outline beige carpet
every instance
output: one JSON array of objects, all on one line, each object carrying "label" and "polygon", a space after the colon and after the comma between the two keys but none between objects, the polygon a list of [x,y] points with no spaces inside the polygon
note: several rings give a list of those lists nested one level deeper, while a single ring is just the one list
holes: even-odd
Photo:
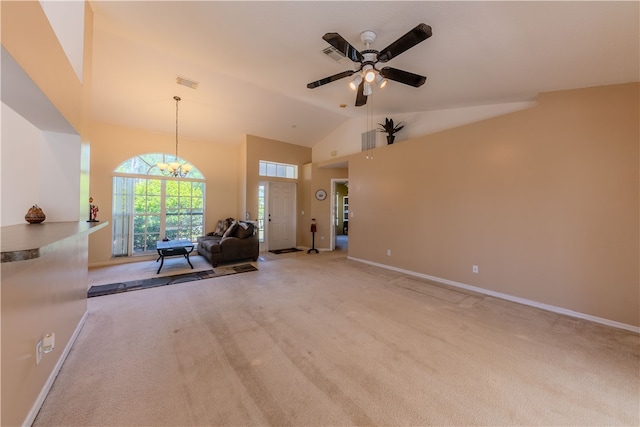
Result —
[{"label": "beige carpet", "polygon": [[301,252],[264,258],[256,264],[260,271],[90,299],[87,321],[34,424],[38,426],[67,425],[161,425],[204,426],[292,425],[297,426],[394,425],[639,425],[640,364],[639,338],[636,334],[426,282],[351,261],[339,254]]}]

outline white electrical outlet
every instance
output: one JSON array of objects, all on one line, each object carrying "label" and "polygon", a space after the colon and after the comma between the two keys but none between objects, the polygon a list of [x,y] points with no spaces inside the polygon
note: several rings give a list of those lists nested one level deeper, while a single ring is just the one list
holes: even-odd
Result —
[{"label": "white electrical outlet", "polygon": [[391,256],[391,250],[389,249],[387,249],[386,254],[387,256]]},{"label": "white electrical outlet", "polygon": [[55,333],[49,333],[47,334],[46,334],[42,342],[43,344],[42,348],[44,352],[45,353],[49,353],[53,351],[55,347]]},{"label": "white electrical outlet", "polygon": [[36,365],[38,365],[41,361],[43,353],[42,345],[42,341],[38,341],[36,345]]},{"label": "white electrical outlet", "polygon": [[479,270],[478,265],[473,265],[472,268],[472,272],[476,274],[480,273],[479,272]]}]

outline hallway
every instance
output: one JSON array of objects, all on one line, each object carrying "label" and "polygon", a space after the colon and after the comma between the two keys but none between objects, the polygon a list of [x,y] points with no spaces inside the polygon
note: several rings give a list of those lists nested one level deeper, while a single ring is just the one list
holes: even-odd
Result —
[{"label": "hallway", "polygon": [[341,251],[348,252],[348,235],[336,235],[335,250],[337,251]]}]

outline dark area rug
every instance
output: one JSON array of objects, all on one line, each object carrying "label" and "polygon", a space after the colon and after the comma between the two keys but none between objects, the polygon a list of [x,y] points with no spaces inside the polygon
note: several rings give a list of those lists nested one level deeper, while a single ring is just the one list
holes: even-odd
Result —
[{"label": "dark area rug", "polygon": [[301,249],[293,248],[286,248],[288,249],[272,250],[268,251],[275,254],[279,254],[290,253],[295,252],[302,251]]},{"label": "dark area rug", "polygon": [[242,264],[240,265],[225,267],[216,267],[216,270],[210,270],[200,271],[177,275],[150,278],[102,285],[92,286],[88,291],[88,298],[156,287],[176,284],[236,274],[259,270],[251,264]]}]

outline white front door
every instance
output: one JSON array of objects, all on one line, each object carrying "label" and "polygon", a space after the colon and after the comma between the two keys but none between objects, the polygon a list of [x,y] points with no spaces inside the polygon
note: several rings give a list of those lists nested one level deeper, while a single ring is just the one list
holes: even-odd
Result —
[{"label": "white front door", "polygon": [[288,249],[296,246],[296,183],[270,182],[268,192],[269,196],[267,220],[269,227],[269,250]]}]

